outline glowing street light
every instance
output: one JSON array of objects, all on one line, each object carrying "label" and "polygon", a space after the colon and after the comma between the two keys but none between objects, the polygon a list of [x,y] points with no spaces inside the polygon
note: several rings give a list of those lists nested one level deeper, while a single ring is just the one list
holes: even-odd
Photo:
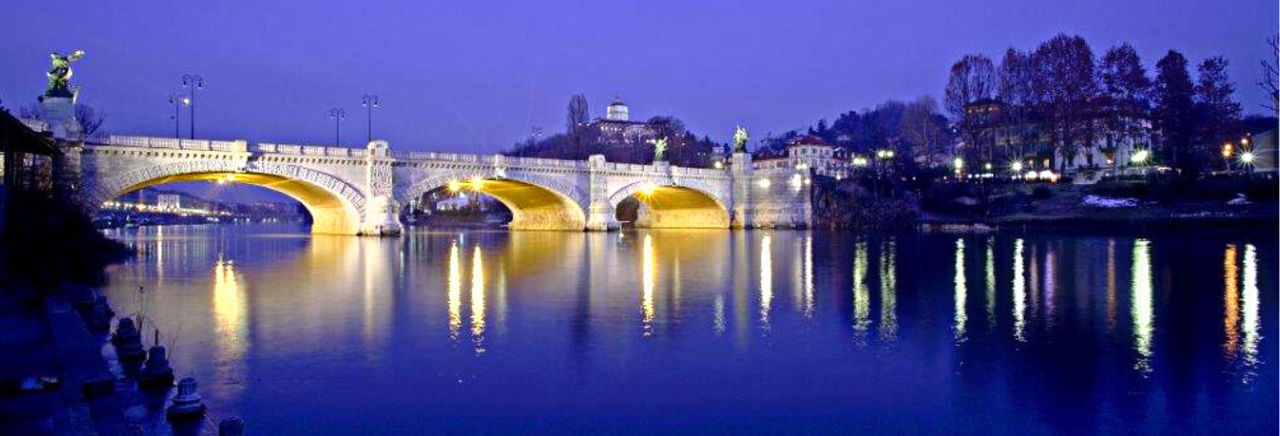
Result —
[{"label": "glowing street light", "polygon": [[1254,157],[1254,153],[1250,151],[1247,151],[1243,153],[1242,152],[1239,158],[1241,162],[1247,165],[1252,164]]},{"label": "glowing street light", "polygon": [[771,185],[771,181],[766,178],[762,178],[757,180],[757,185],[761,188],[768,189]]},{"label": "glowing street light", "polygon": [[1140,165],[1144,164],[1149,158],[1149,150],[1139,150],[1132,155],[1131,160],[1132,163]]},{"label": "glowing street light", "polygon": [[1023,165],[1021,161],[1015,161],[1011,163],[1010,168],[1012,172],[1017,173],[1021,173],[1023,168]]},{"label": "glowing street light", "polygon": [[642,196],[647,197],[652,196],[656,192],[657,186],[651,183],[645,183],[639,186],[638,191]]},{"label": "glowing street light", "polygon": [[180,108],[186,106],[190,106],[191,102],[191,98],[181,94],[169,94],[169,104],[174,105],[174,114],[172,117],[175,123],[175,138],[180,138]]},{"label": "glowing street light", "polygon": [[479,176],[474,176],[469,179],[469,183],[472,190],[476,191],[480,191],[483,187],[485,183],[485,179]]},{"label": "glowing street light", "polygon": [[367,142],[372,142],[372,110],[379,107],[380,103],[379,95],[371,94],[364,94],[362,97],[362,106],[367,109]]},{"label": "glowing street light", "polygon": [[953,166],[956,172],[960,172],[963,169],[964,165],[964,160],[960,157],[956,157],[953,161]]},{"label": "glowing street light", "polygon": [[451,193],[456,193],[462,189],[462,183],[457,180],[449,180],[446,186],[447,190]]}]

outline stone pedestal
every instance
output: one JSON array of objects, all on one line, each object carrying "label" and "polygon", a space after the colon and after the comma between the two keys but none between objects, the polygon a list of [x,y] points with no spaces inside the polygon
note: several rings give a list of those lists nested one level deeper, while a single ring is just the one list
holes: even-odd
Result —
[{"label": "stone pedestal", "polygon": [[43,116],[55,138],[62,140],[77,141],[81,140],[81,128],[75,116],[74,108],[76,97],[42,96],[40,100]]},{"label": "stone pedestal", "polygon": [[733,207],[730,226],[737,229],[749,228],[754,225],[752,214],[752,202],[751,195],[753,170],[751,155],[745,152],[734,152],[731,158],[731,164]]},{"label": "stone pedestal", "polygon": [[359,234],[367,236],[386,236],[399,235],[403,230],[399,218],[400,205],[388,196],[371,197],[366,202],[364,216]]}]

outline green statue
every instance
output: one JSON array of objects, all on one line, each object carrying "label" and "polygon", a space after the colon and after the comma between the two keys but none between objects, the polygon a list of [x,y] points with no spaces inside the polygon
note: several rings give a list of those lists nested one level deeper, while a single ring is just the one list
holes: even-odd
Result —
[{"label": "green statue", "polygon": [[52,69],[47,73],[48,83],[46,91],[44,95],[50,97],[73,97],[74,93],[70,86],[69,82],[73,74],[70,64],[84,57],[85,53],[83,50],[76,50],[68,55],[63,55],[57,52],[51,53],[51,57]]},{"label": "green statue", "polygon": [[654,161],[660,161],[664,160],[663,155],[668,146],[668,139],[665,137],[649,141],[654,145]]},{"label": "green statue", "polygon": [[734,152],[746,152],[746,145],[749,139],[748,133],[744,127],[740,126],[736,126],[734,136],[733,134]]}]

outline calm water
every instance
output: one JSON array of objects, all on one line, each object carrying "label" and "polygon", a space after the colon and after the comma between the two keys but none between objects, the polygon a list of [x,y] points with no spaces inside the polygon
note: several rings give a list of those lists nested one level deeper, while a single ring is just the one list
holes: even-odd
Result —
[{"label": "calm water", "polygon": [[1277,434],[1277,247],[1275,235],[1158,234],[1106,237],[1034,235],[873,235],[788,231],[668,231],[608,233],[502,232],[428,232],[392,239],[309,236],[297,227],[154,227],[111,234],[139,249],[136,261],[112,269],[109,295],[123,314],[143,306],[163,332],[179,376],[194,374],[215,417],[241,415],[253,434],[670,433],[961,434]]}]

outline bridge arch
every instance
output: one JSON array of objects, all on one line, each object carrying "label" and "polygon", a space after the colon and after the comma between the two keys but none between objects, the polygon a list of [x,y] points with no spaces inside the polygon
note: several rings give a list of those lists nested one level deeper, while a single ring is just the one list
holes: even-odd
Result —
[{"label": "bridge arch", "polygon": [[479,192],[493,197],[505,205],[513,215],[508,228],[514,230],[563,230],[580,231],[586,228],[586,220],[583,205],[585,195],[570,185],[554,178],[520,172],[498,175],[484,172],[468,173],[464,171],[453,171],[446,174],[438,174],[414,183],[404,191],[403,202],[410,201],[436,189],[451,188]]},{"label": "bridge arch", "polygon": [[306,207],[313,219],[312,233],[358,235],[365,202],[364,195],[355,187],[336,177],[309,168],[288,164],[269,162],[255,162],[247,165],[234,159],[194,159],[187,161],[150,166],[99,180],[86,199],[92,208],[99,208],[104,202],[121,195],[147,187],[171,182],[190,181],[228,182],[260,186],[288,195]]},{"label": "bridge arch", "polygon": [[610,195],[609,200],[611,207],[616,210],[623,201],[629,198],[635,198],[641,205],[635,224],[639,227],[662,228],[729,228],[730,218],[727,201],[706,185],[693,181],[640,180],[623,186]]}]

